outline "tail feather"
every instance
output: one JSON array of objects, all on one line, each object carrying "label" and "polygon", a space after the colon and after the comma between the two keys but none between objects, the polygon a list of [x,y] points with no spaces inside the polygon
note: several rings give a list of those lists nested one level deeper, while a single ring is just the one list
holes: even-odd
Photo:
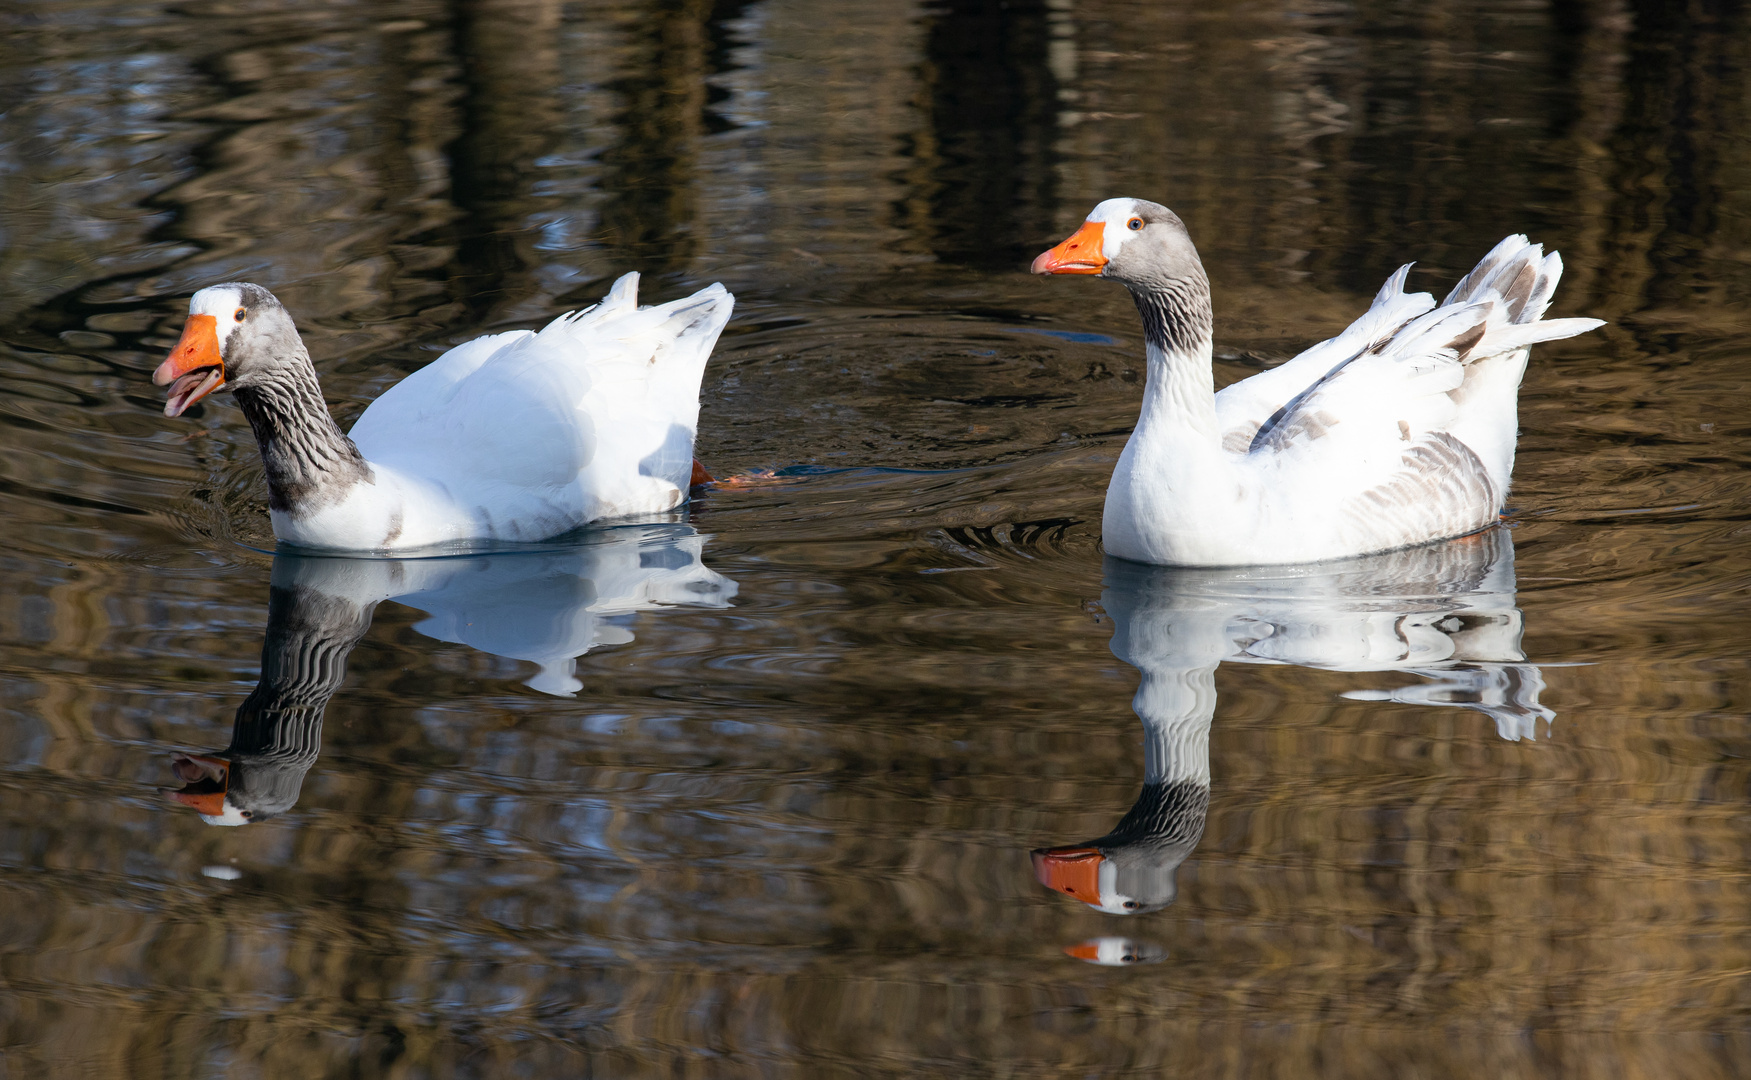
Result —
[{"label": "tail feather", "polygon": [[1491,289],[1505,296],[1508,292],[1507,285],[1519,271],[1528,254],[1535,259],[1543,254],[1540,246],[1531,244],[1524,234],[1513,234],[1503,239],[1459,282],[1442,302],[1442,306],[1466,302],[1478,298]]},{"label": "tail feather", "polygon": [[600,304],[557,318],[540,331],[542,337],[568,338],[587,333],[627,343],[644,342],[657,349],[659,357],[673,352],[676,346],[703,344],[707,353],[733,311],[734,297],[718,282],[687,297],[640,309],[637,305],[638,274],[632,271],[616,281]]},{"label": "tail feather", "polygon": [[1536,343],[1574,336],[1604,325],[1599,319],[1576,318],[1542,321],[1564,269],[1559,253],[1544,254],[1542,245],[1530,243],[1525,236],[1517,234],[1504,238],[1451,291],[1441,307],[1429,317],[1444,315],[1450,307],[1457,311],[1475,310],[1475,327],[1445,345],[1463,362],[1524,348]]},{"label": "tail feather", "polygon": [[1576,336],[1605,325],[1605,321],[1591,318],[1563,318],[1527,324],[1515,324],[1494,328],[1486,340],[1492,354],[1525,347],[1538,343]]},{"label": "tail feather", "polygon": [[1392,349],[1397,355],[1412,357],[1434,354],[1447,354],[1462,360],[1485,335],[1489,321],[1497,309],[1499,299],[1492,291],[1480,297],[1455,304],[1451,303],[1438,307],[1406,325],[1394,338]]},{"label": "tail feather", "polygon": [[1563,265],[1560,254],[1553,252],[1543,258],[1538,268],[1536,278],[1522,306],[1513,312],[1515,323],[1529,323],[1537,321],[1548,309],[1553,298],[1555,287],[1562,275]]},{"label": "tail feather", "polygon": [[1528,324],[1537,322],[1548,309],[1563,269],[1561,258],[1555,251],[1545,256],[1541,245],[1530,243],[1524,235],[1514,234],[1499,243],[1454,288],[1443,302],[1444,306],[1480,299],[1492,291],[1501,297],[1510,324]]},{"label": "tail feather", "polygon": [[1408,275],[1415,263],[1407,263],[1402,266],[1387,279],[1378,291],[1371,305],[1370,310],[1380,307],[1389,303],[1396,297],[1403,294]]}]

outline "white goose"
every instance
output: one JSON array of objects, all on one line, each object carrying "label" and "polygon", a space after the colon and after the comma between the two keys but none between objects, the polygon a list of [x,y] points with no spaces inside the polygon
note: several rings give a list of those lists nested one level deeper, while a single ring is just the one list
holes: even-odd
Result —
[{"label": "white goose", "polygon": [[327,411],[310,358],[287,311],[268,290],[244,282],[211,286],[194,294],[182,339],[154,375],[154,383],[170,386],[164,413],[173,417],[221,386],[232,391],[255,434],[266,469],[273,531],[281,541],[322,549],[400,551],[465,540],[540,541],[597,520],[666,511],[684,502],[699,474],[692,455],[703,367],[733,308],[733,296],[717,283],[687,298],[644,309],[637,307],[637,273],[629,273],[593,308],[559,317],[539,332],[524,330],[489,335],[459,345],[383,393],[344,435]]},{"label": "white goose", "polygon": [[1562,272],[1561,259],[1517,235],[1502,240],[1438,306],[1428,293],[1404,293],[1408,264],[1390,277],[1367,312],[1347,330],[1270,370],[1213,393],[1210,289],[1185,225],[1166,206],[1122,197],[1099,203],[1077,233],[1034,260],[1033,273],[1101,275],[1127,285],[1141,314],[1146,337],[1147,379],[1139,421],[1115,468],[1105,503],[1102,539],[1107,552],[1134,561],[1168,565],[1213,566],[1308,562],[1392,550],[1478,531],[1495,523],[1508,489],[1517,433],[1517,393],[1531,344],[1573,336],[1604,324],[1588,317],[1540,321]]}]

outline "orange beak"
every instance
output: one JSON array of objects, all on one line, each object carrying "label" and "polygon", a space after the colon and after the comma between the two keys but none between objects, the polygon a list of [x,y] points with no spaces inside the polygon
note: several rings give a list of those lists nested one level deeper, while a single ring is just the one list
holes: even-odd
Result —
[{"label": "orange beak", "polygon": [[1104,222],[1085,221],[1077,232],[1056,246],[1035,258],[1030,271],[1035,274],[1100,274],[1108,261],[1102,253],[1104,241]]},{"label": "orange beak", "polygon": [[224,804],[225,796],[223,792],[192,793],[184,791],[166,792],[170,799],[191,807],[201,814],[211,817],[222,817],[224,813]]},{"label": "orange beak", "polygon": [[1033,850],[1032,859],[1036,878],[1042,885],[1088,904],[1100,904],[1099,869],[1105,859],[1098,849],[1091,847],[1065,847]]},{"label": "orange beak", "polygon": [[154,372],[153,380],[156,385],[171,385],[164,412],[168,416],[176,416],[223,384],[225,376],[216,329],[216,317],[209,315],[190,315],[187,320],[182,336],[167,358]]},{"label": "orange beak", "polygon": [[179,755],[172,765],[173,773],[187,785],[181,790],[164,792],[168,798],[188,806],[204,815],[217,817],[224,816],[224,802],[229,784],[231,763],[224,759],[195,755]]}]

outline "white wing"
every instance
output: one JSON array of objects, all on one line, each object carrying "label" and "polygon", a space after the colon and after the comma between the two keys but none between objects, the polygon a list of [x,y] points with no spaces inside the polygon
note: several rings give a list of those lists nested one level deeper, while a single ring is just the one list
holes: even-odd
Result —
[{"label": "white wing", "polygon": [[496,519],[582,512],[586,519],[657,509],[681,501],[690,477],[699,388],[706,360],[733,308],[733,297],[718,284],[686,298],[641,310],[636,307],[637,273],[620,278],[602,304],[559,318],[537,333],[521,331],[466,342],[395,386],[366,410],[349,434],[369,460],[440,485],[459,505]]},{"label": "white wing", "polygon": [[[1517,426],[1516,396],[1530,344],[1581,334],[1603,323],[1592,319],[1540,320],[1561,273],[1561,260],[1518,235],[1503,240],[1439,306],[1431,308],[1426,294],[1403,295],[1403,268],[1388,281],[1368,314],[1347,332],[1286,364],[1314,377],[1267,415],[1242,448],[1238,437],[1228,444],[1272,490],[1300,492],[1298,503],[1319,502],[1346,522],[1358,545],[1394,546],[1394,537],[1454,535],[1489,524],[1507,492]],[[1270,402],[1288,379],[1244,399],[1252,410]]]}]

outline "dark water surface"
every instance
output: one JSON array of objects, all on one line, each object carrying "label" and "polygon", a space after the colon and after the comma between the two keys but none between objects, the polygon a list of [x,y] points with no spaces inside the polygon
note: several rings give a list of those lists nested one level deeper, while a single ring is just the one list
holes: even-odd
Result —
[{"label": "dark water surface", "polygon": [[[0,8],[0,1077],[1748,1076],[1751,1053],[1751,16],[1734,2],[1201,3],[430,0],[20,0]],[[1222,383],[1277,361],[1344,326],[1398,263],[1420,259],[1412,286],[1442,290],[1505,233],[1523,230],[1565,256],[1555,314],[1608,318],[1605,331],[1538,348],[1526,378],[1510,529],[1425,551],[1266,574],[1156,570],[1102,561],[1098,520],[1106,476],[1136,415],[1143,344],[1127,297],[1109,282],[1028,278],[1025,263],[1111,195],[1156,197],[1183,214],[1211,270]],[[243,277],[272,287],[295,313],[341,420],[453,342],[587,304],[631,268],[658,301],[721,279],[739,306],[707,375],[698,453],[719,474],[776,470],[769,483],[714,491],[674,520],[616,527],[540,551],[402,564],[271,555],[260,466],[244,420],[224,394],[172,421],[150,380],[196,287]],[[1073,854],[1040,854],[1038,873],[1129,915],[1106,914],[1040,884],[1030,853],[1099,839],[1127,857],[1106,883]],[[209,828],[225,784],[253,824]]]}]

